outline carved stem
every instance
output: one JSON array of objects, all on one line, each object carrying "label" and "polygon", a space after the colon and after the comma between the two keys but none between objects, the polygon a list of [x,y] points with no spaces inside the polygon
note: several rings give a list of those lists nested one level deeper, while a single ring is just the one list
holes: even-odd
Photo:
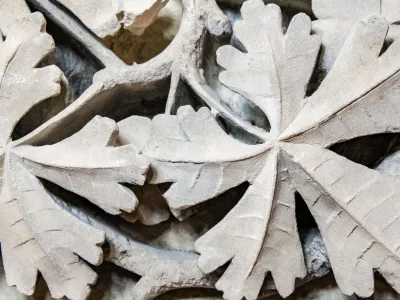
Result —
[{"label": "carved stem", "polygon": [[84,204],[80,203],[79,205],[65,202],[55,195],[58,204],[82,221],[98,229],[104,231],[109,248],[104,252],[104,259],[128,271],[142,276],[138,283],[135,285],[132,291],[132,299],[143,300],[149,300],[154,299],[158,296],[171,290],[182,288],[213,288],[217,278],[212,275],[205,275],[197,266],[198,254],[156,248],[139,242],[132,238],[123,222],[117,219],[111,220],[100,211],[94,212]]},{"label": "carved stem", "polygon": [[199,71],[194,68],[192,74],[185,74],[184,78],[192,89],[196,92],[195,93],[205,101],[212,111],[214,115],[219,115],[228,120],[233,124],[264,142],[271,140],[271,134],[267,132],[256,126],[251,125],[250,123],[245,121],[236,115],[233,111],[223,104],[218,94],[207,84],[206,84]]},{"label": "carved stem", "polygon": [[204,51],[205,43],[205,39],[208,32],[216,36],[220,36],[231,32],[230,22],[217,5],[215,1],[204,0],[200,1],[187,0],[182,2],[184,3],[184,14],[181,27],[185,29],[185,34],[179,35],[186,40],[179,43],[184,46],[176,49],[179,54],[173,67],[172,84],[173,85],[167,103],[166,112],[170,114],[172,108],[177,108],[175,88],[179,88],[178,80],[184,80],[202,100],[208,105],[215,115],[219,115],[228,120],[233,124],[264,142],[271,139],[271,135],[267,132],[239,118],[230,108],[223,104],[218,94],[213,91],[206,81],[202,74],[202,55]]},{"label": "carved stem", "polygon": [[125,66],[125,63],[120,59],[110,50],[103,45],[94,34],[89,31],[86,27],[55,4],[48,0],[26,0],[57,25],[68,34],[85,46],[106,68],[116,68]]},{"label": "carved stem", "polygon": [[[154,89],[156,83],[167,79],[171,76],[172,70],[176,68],[177,72],[206,103],[213,111],[214,115],[220,115],[230,121],[231,123],[263,141],[269,140],[269,133],[240,119],[227,107],[223,105],[218,96],[208,85],[199,70],[201,63],[201,54],[204,48],[204,38],[207,32],[217,36],[229,33],[231,29],[229,21],[219,8],[214,0],[183,0],[184,9],[181,26],[177,35],[171,43],[162,53],[145,63],[129,66],[125,64],[111,51],[107,49],[89,32],[77,21],[48,0],[28,0],[33,4],[37,6],[39,10],[45,13],[60,26],[65,29],[67,33],[81,41],[107,67],[95,75],[93,85],[69,107],[20,140],[14,142],[14,146],[29,143],[38,144],[47,143],[53,140],[55,135],[61,138],[74,133],[97,114],[103,113],[89,108],[95,106],[99,109],[114,95],[113,91],[119,88],[135,92]],[[69,121],[80,119],[78,123]],[[112,101],[118,101],[118,98],[113,98]]]}]

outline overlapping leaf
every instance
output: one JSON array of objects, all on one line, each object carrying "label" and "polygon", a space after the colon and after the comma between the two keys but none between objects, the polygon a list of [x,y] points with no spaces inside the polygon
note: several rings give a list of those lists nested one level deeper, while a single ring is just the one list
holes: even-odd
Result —
[{"label": "overlapping leaf", "polygon": [[313,0],[312,5],[313,11],[318,20],[313,22],[313,31],[322,37],[323,51],[320,60],[320,68],[324,71],[329,71],[336,59],[353,25],[358,21],[366,18],[371,15],[382,14],[388,22],[392,24],[389,30],[388,41],[399,38],[400,27],[396,24],[400,19],[400,2],[396,0],[360,0],[350,1],[342,0],[338,1],[324,0]]},{"label": "overlapping leaf", "polygon": [[113,147],[118,134],[118,129],[115,122],[106,118],[96,117],[78,133],[54,145],[37,147],[29,146],[20,146],[7,151],[5,158],[4,183],[1,196],[0,239],[2,243],[3,257],[8,284],[17,286],[20,291],[26,294],[33,294],[38,270],[43,275],[53,296],[57,298],[65,296],[71,299],[85,299],[90,293],[89,285],[94,284],[97,276],[77,255],[94,265],[102,262],[102,251],[98,246],[104,242],[104,234],[73,217],[54,201],[34,175],[46,179],[87,199],[112,214],[117,214],[123,211],[132,211],[138,203],[133,192],[120,184],[125,182],[143,184],[148,165],[147,159],[140,157],[132,146]]},{"label": "overlapping leaf", "polygon": [[0,197],[0,238],[2,246],[2,253],[8,285],[16,285],[19,291],[30,296],[34,292],[38,271],[42,274],[46,281],[53,297],[58,298],[66,296],[71,299],[86,299],[90,291],[89,285],[96,283],[97,275],[78,256],[93,264],[100,264],[102,260],[102,251],[100,246],[104,241],[104,233],[80,221],[64,211],[47,192],[39,180],[27,171],[19,159],[8,153],[6,163],[6,171],[4,183]]},{"label": "overlapping leaf", "polygon": [[[135,186],[134,191],[139,200],[139,206],[132,214],[123,214],[122,217],[129,221],[133,222],[139,220],[146,225],[156,225],[169,219],[170,215],[170,211],[163,197],[162,193],[157,185],[147,184],[143,186]],[[151,120],[146,118],[137,117],[134,117],[123,120],[118,123],[119,131],[118,139],[120,144],[125,145],[133,144],[138,152],[142,151],[148,137],[151,124]],[[131,127],[132,123],[133,123],[140,128],[135,128]]]},{"label": "overlapping leaf", "polygon": [[241,12],[244,19],[235,23],[234,31],[236,36],[241,42],[248,52],[244,53],[231,46],[225,46],[220,48],[217,53],[217,62],[227,70],[220,74],[220,79],[223,84],[255,103],[267,116],[271,124],[271,131],[275,136],[290,123],[296,115],[302,103],[301,101],[305,95],[308,83],[312,74],[320,46],[320,39],[317,35],[310,36],[311,24],[310,18],[304,14],[295,15],[285,35],[283,34],[281,10],[277,5],[266,5],[258,1],[246,1],[243,6]]},{"label": "overlapping leaf", "polygon": [[263,158],[263,152],[270,147],[269,145],[251,146],[243,144],[226,135],[215,120],[208,109],[203,108],[196,112],[189,106],[179,108],[176,116],[168,115],[158,115],[151,121],[142,117],[132,117],[126,120],[130,125],[125,127],[134,131],[136,138],[129,138],[128,134],[122,132],[121,135],[125,137],[125,141],[137,146],[146,156],[150,158],[153,169],[151,183],[173,182],[172,186],[164,195],[170,207],[175,210],[181,210],[200,203],[218,195],[229,189],[238,185],[247,180],[252,180],[262,166],[260,162]]},{"label": "overlapping leaf", "polygon": [[258,295],[267,273],[271,272],[275,283],[282,296],[289,296],[293,291],[296,277],[303,278],[306,274],[304,259],[296,226],[294,192],[289,183],[289,179],[282,169],[281,163],[278,159],[279,154],[276,149],[268,154],[264,168],[255,179],[241,200],[223,220],[196,242],[196,248],[201,254],[199,266],[202,270],[208,273],[230,261],[230,265],[218,282],[216,287],[224,292],[224,299],[257,299]]},{"label": "overlapping leaf", "polygon": [[0,104],[2,108],[0,111],[0,126],[2,129],[0,132],[0,149],[4,148],[7,143],[16,124],[33,106],[44,100],[59,94],[61,90],[60,84],[62,77],[62,73],[56,66],[50,66],[42,68],[36,68],[40,61],[50,53],[54,48],[54,42],[50,35],[45,32],[45,21],[43,17],[40,13],[34,13],[22,18],[16,23],[10,26],[5,40],[1,39],[0,44]]},{"label": "overlapping leaf", "polygon": [[143,183],[148,166],[147,159],[140,157],[132,146],[114,147],[119,132],[115,122],[105,118],[96,118],[78,133],[55,145],[38,147],[20,146],[19,142],[11,143],[11,135],[17,123],[32,107],[44,100],[58,95],[61,90],[60,83],[63,77],[62,72],[55,66],[35,68],[54,48],[54,41],[45,31],[45,20],[40,13],[29,14],[12,24],[11,17],[13,12],[6,9],[11,7],[8,1],[3,1],[0,13],[5,16],[10,16],[2,26],[6,29],[7,36],[0,44],[0,103],[2,107],[0,111],[0,123],[2,130],[0,134],[0,207],[0,238],[7,283],[15,286],[23,293],[30,295],[34,292],[38,271],[43,275],[54,298],[86,299],[90,292],[90,286],[96,282],[97,275],[83,260],[96,265],[102,263],[102,251],[100,247],[104,240],[104,233],[80,221],[64,210],[60,204],[49,194],[35,175],[47,179],[88,199],[110,213],[117,214],[123,211],[132,211],[137,205],[135,195],[120,183]]},{"label": "overlapping leaf", "polygon": [[[326,242],[338,283],[345,293],[369,296],[373,290],[373,270],[380,272],[395,289],[399,290],[400,278],[396,225],[400,212],[396,208],[389,213],[386,208],[397,200],[397,181],[342,158],[323,148],[336,142],[370,134],[399,131],[400,99],[396,97],[399,83],[399,43],[395,42],[382,54],[382,48],[389,25],[382,16],[372,16],[358,23],[352,30],[338,58],[318,91],[308,98],[303,99],[311,72],[309,65],[314,62],[318,49],[317,38],[310,37],[310,21],[303,15],[294,17],[286,35],[281,34],[280,13],[276,6],[263,4],[262,0],[250,0],[245,3],[242,9],[244,19],[235,32],[248,52],[243,53],[228,46],[219,51],[219,62],[228,70],[220,76],[223,83],[255,103],[269,116],[276,116],[271,123],[275,125],[274,139],[257,146],[244,145],[225,134],[204,107],[197,112],[187,107],[180,108],[176,116],[161,115],[152,120],[134,117],[130,119],[131,128],[145,128],[129,140],[152,160],[153,183],[172,182],[172,186],[164,196],[172,209],[184,209],[205,201],[245,181],[251,184],[240,201],[224,219],[195,243],[200,254],[199,267],[208,274],[229,262],[228,267],[216,285],[224,294],[224,298],[232,300],[256,299],[266,274],[270,272],[281,295],[287,296],[293,291],[295,279],[306,275],[301,247],[296,226],[294,192],[300,192],[316,219]],[[294,52],[284,52],[295,44]],[[390,220],[381,218],[390,215]]]},{"label": "overlapping leaf", "polygon": [[114,147],[118,134],[118,128],[115,122],[106,118],[96,117],[80,131],[74,135],[56,144],[38,147],[30,146],[20,146],[12,151],[23,159],[24,165],[32,174],[50,181],[70,191],[82,196],[111,214],[118,214],[122,211],[130,212],[135,209],[138,203],[133,192],[120,183],[143,184],[148,166],[148,160],[138,155],[137,151],[131,146]]},{"label": "overlapping leaf", "polygon": [[331,152],[315,146],[290,144],[285,149],[285,153],[288,171],[295,187],[304,198],[320,229],[324,239],[337,283],[343,292],[348,295],[355,293],[362,297],[370,297],[374,290],[374,271],[378,271],[396,291],[400,292],[399,270],[400,266],[400,233],[399,229],[400,215],[400,205],[399,178],[391,177],[352,162]]},{"label": "overlapping leaf", "polygon": [[337,60],[317,91],[311,96],[305,100],[301,110],[294,120],[281,136],[282,139],[288,139],[294,142],[303,142],[327,146],[337,142],[351,139],[360,136],[388,132],[398,131],[400,127],[398,97],[398,87],[400,76],[400,40],[395,41],[382,55],[381,52],[388,28],[388,24],[383,17],[378,15],[357,23],[349,35],[339,55]]}]

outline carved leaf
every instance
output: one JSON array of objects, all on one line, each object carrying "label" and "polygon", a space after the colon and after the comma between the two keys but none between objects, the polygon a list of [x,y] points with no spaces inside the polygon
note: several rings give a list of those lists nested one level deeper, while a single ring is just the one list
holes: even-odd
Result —
[{"label": "carved leaf", "polygon": [[400,19],[400,5],[399,1],[395,0],[381,0],[381,11],[380,13],[384,15],[387,20],[392,23],[397,23]]},{"label": "carved leaf", "polygon": [[83,2],[79,0],[56,0],[70,10],[88,27],[99,37],[103,38],[109,35],[114,35],[118,32],[120,28],[124,28],[130,31],[135,35],[139,35],[143,34],[144,30],[154,22],[159,12],[168,2],[168,0],[109,0],[88,0]]},{"label": "carved leaf", "polygon": [[[231,46],[225,46],[220,48],[217,53],[217,62],[227,70],[220,74],[220,80],[226,86],[250,100],[260,107],[270,120],[272,133],[276,134],[286,127],[293,119],[299,110],[314,68],[320,45],[320,39],[317,35],[311,36],[311,20],[306,14],[298,14],[293,18],[285,35],[283,34],[281,10],[275,3],[265,6],[262,1],[246,1],[243,5],[241,11],[244,20],[235,22],[234,32],[236,36],[246,49],[246,54]],[[303,74],[299,78],[298,74]]]},{"label": "carved leaf", "polygon": [[100,246],[104,241],[104,234],[75,218],[70,214],[49,195],[35,175],[46,179],[60,186],[86,198],[109,213],[118,214],[122,210],[129,212],[136,207],[137,201],[133,192],[120,184],[125,182],[143,184],[148,166],[148,160],[140,156],[132,146],[115,147],[118,132],[118,128],[115,122],[106,118],[96,117],[76,134],[54,145],[36,147],[32,146],[19,146],[8,151],[3,159],[4,166],[3,187],[1,193],[0,237],[8,285],[16,285],[21,292],[29,295],[33,293],[38,270],[44,277],[54,298],[66,296],[71,299],[86,299],[90,292],[89,285],[94,284],[97,276],[77,255],[93,264],[100,264],[102,260],[102,252]]},{"label": "carved leaf", "polygon": [[[385,216],[385,209],[374,219],[360,220],[361,213],[369,208],[378,213],[383,185],[388,205],[398,197],[390,191],[396,191],[397,181],[342,158],[323,148],[333,143],[359,136],[385,132],[398,132],[400,128],[398,121],[400,98],[396,97],[399,81],[399,42],[395,42],[381,55],[388,25],[382,16],[372,16],[354,26],[333,68],[316,92],[303,101],[305,84],[304,70],[291,75],[294,82],[302,82],[294,94],[291,86],[282,86],[279,97],[264,97],[265,103],[275,110],[275,114],[288,121],[288,126],[279,126],[274,138],[261,145],[245,145],[228,136],[218,125],[208,109],[203,108],[196,112],[190,107],[181,107],[175,116],[161,114],[152,120],[136,117],[124,121],[133,133],[122,135],[121,140],[136,145],[137,149],[150,159],[153,174],[150,183],[171,182],[171,187],[164,195],[171,208],[180,210],[192,207],[246,181],[251,185],[239,202],[224,219],[196,242],[196,248],[201,254],[198,265],[204,272],[210,273],[229,262],[228,267],[216,285],[228,300],[256,299],[266,275],[270,272],[281,295],[286,297],[294,290],[295,279],[306,276],[303,255],[296,226],[294,194],[296,190],[302,194],[321,228],[340,287],[345,293],[369,296],[373,290],[373,270],[379,271],[396,290],[400,283],[395,233]],[[261,0],[249,0],[243,7],[244,20],[238,27],[244,26],[241,40],[249,52],[245,54],[231,48],[223,48],[220,61],[228,69],[221,79],[230,81],[227,85],[251,99],[263,93],[261,83],[267,81],[265,92],[276,91],[269,75],[265,76],[261,69],[266,62],[271,61],[271,52],[264,49],[277,45],[277,34],[256,33],[258,25],[279,20],[280,15],[275,6],[268,5],[264,8]],[[309,40],[309,28],[303,24],[304,17],[295,17],[284,39],[286,43],[298,42],[299,35]],[[329,228],[330,221],[338,216],[345,218],[336,224],[335,231]],[[298,66],[304,60],[310,63],[313,47],[307,55],[300,55]],[[292,110],[281,109],[285,101],[297,108],[294,116]],[[273,64],[277,74],[289,64]],[[325,206],[317,210],[313,205],[318,197]],[[397,222],[400,211],[393,210],[391,221]],[[345,201],[354,201],[355,208],[344,206]],[[344,248],[332,245],[339,237]],[[247,82],[251,75],[257,83],[252,86]],[[333,157],[331,162],[325,166],[324,157]],[[292,36],[290,30],[301,33]],[[342,236],[351,232],[356,235]],[[280,95],[291,95],[288,99]]]},{"label": "carved leaf", "polygon": [[100,264],[102,260],[102,251],[99,246],[104,242],[104,233],[80,221],[63,210],[52,197],[48,194],[39,180],[27,171],[21,163],[20,159],[13,154],[7,154],[5,182],[0,197],[0,237],[7,282],[10,285],[16,285],[19,291],[28,295],[32,295],[35,288],[38,270],[45,279],[53,297],[58,298],[65,296],[71,299],[86,299],[90,291],[89,285],[96,283],[97,275],[78,256],[93,264]]},{"label": "carved leaf", "polygon": [[287,165],[292,181],[296,188],[304,198],[320,229],[324,239],[337,283],[345,294],[350,295],[354,293],[362,297],[370,297],[374,290],[374,270],[378,271],[396,291],[400,292],[399,272],[400,268],[400,233],[398,229],[400,222],[400,195],[398,190],[399,178],[391,177],[352,162],[329,151],[314,146],[289,144],[285,149],[287,157]]},{"label": "carved leaf", "polygon": [[271,151],[268,155],[264,168],[258,175],[240,201],[224,219],[210,231],[196,241],[196,249],[202,254],[198,266],[207,273],[212,271],[230,261],[230,265],[215,287],[224,291],[224,299],[240,300],[244,297],[248,299],[257,299],[266,274],[270,271],[277,288],[283,297],[290,295],[294,289],[296,277],[302,278],[307,274],[306,270],[295,218],[295,209],[294,192],[289,183],[287,177],[281,169],[277,151]]},{"label": "carved leaf", "polygon": [[111,214],[118,214],[122,211],[130,212],[137,207],[137,198],[131,190],[120,183],[132,183],[142,185],[145,180],[145,174],[148,168],[148,160],[138,154],[136,150],[131,146],[114,147],[118,136],[118,127],[115,122],[106,118],[96,117],[87,124],[82,130],[70,137],[56,144],[38,147],[30,146],[20,146],[12,151],[23,159],[24,164],[29,171],[37,176],[50,181],[70,191],[82,196]]},{"label": "carved leaf", "polygon": [[362,19],[369,15],[381,13],[381,3],[389,2],[392,0],[351,0],[353,1],[341,0],[336,1],[328,0],[312,0],[313,12],[318,19],[333,18],[339,18]]},{"label": "carved leaf", "polygon": [[136,300],[149,300],[156,299],[160,294],[180,288],[214,288],[216,276],[212,275],[205,275],[197,266],[198,254],[168,249],[163,249],[139,242],[125,222],[119,222],[114,219],[109,219],[107,215],[89,210],[84,207],[71,205],[70,203],[63,202],[65,210],[69,211],[92,226],[104,231],[108,247],[104,254],[104,259],[118,266],[141,276],[140,280],[135,285],[131,290],[130,297]]},{"label": "carved leaf", "polygon": [[28,16],[31,13],[27,5],[24,0],[0,0],[0,27],[7,36],[9,27],[19,18]]},{"label": "carved leaf", "polygon": [[[181,210],[200,203],[218,195],[231,188],[253,178],[259,169],[258,163],[262,159],[264,151],[270,147],[269,145],[251,146],[243,144],[228,136],[219,126],[208,109],[203,108],[196,112],[189,106],[179,108],[176,116],[168,115],[159,115],[154,118],[151,123],[140,117],[133,117],[126,120],[131,128],[136,131],[136,136],[143,137],[137,147],[152,161],[153,175],[150,182],[156,184],[166,182],[173,182],[172,186],[164,195],[170,207],[176,210]],[[129,141],[129,135],[123,134],[125,142]],[[135,145],[136,140],[131,138],[131,142]],[[142,124],[152,125],[150,129]]]},{"label": "carved leaf", "polygon": [[0,74],[1,78],[0,85],[0,104],[2,108],[0,112],[0,149],[5,147],[17,122],[35,105],[44,100],[59,94],[61,90],[60,83],[62,79],[62,72],[55,66],[51,66],[40,68],[36,68],[40,61],[54,49],[54,42],[50,35],[45,32],[45,20],[40,13],[35,13],[21,19],[10,27],[5,40],[0,39]]},{"label": "carved leaf", "polygon": [[146,184],[143,186],[134,186],[133,190],[139,201],[139,204],[136,210],[131,213],[123,213],[122,216],[124,219],[130,222],[134,222],[138,220],[143,224],[149,226],[156,225],[168,220],[170,217],[170,212],[167,203],[163,197],[162,193],[157,185]]},{"label": "carved leaf", "polygon": [[330,70],[340,51],[353,25],[359,20],[361,20],[371,15],[382,14],[388,22],[392,24],[388,37],[389,39],[398,38],[398,25],[394,24],[400,20],[400,2],[396,0],[358,0],[350,1],[342,0],[338,1],[324,0],[312,0],[312,6],[313,12],[319,20],[313,22],[313,31],[321,36],[323,49],[320,61],[320,67],[324,70]]},{"label": "carved leaf", "polygon": [[400,3],[396,0],[356,0],[350,1],[342,0],[338,1],[326,0],[313,0],[312,3],[313,12],[318,19],[326,19],[330,18],[341,19],[349,19],[358,20],[374,14],[380,14],[384,15],[387,21],[391,23],[397,22],[400,18]]},{"label": "carved leaf", "polygon": [[[333,67],[318,89],[311,97],[307,98],[299,114],[282,135],[281,138],[297,142],[316,143],[327,146],[339,141],[348,140],[360,136],[386,132],[397,131],[400,127],[398,117],[399,113],[397,89],[400,73],[400,40],[393,43],[384,53],[380,55],[388,28],[387,24],[382,16],[374,16],[366,20],[358,23],[354,26]],[[349,85],[349,80],[352,85],[348,88],[343,88]]]},{"label": "carved leaf", "polygon": [[[197,113],[190,107],[181,107],[175,116],[161,115],[154,118],[152,122],[148,119],[141,117],[132,117],[123,121],[125,130],[121,131],[121,139],[126,143],[130,141],[147,156],[152,159],[153,177],[151,182],[175,182],[164,196],[172,209],[183,209],[209,199],[245,181],[250,181],[252,185],[240,202],[225,219],[197,242],[196,247],[203,254],[199,264],[203,271],[210,272],[235,257],[234,262],[217,284],[218,288],[224,290],[226,299],[240,299],[245,296],[256,299],[267,271],[272,271],[278,287],[283,295],[288,295],[293,291],[295,278],[305,276],[306,272],[295,220],[294,192],[283,175],[277,172],[277,153],[268,153],[269,145],[251,146],[239,143],[222,131],[207,109],[202,108]],[[229,227],[230,236],[225,237]],[[243,247],[244,241],[250,247]],[[288,252],[292,256],[288,260]],[[280,251],[276,250],[279,244]],[[254,274],[248,275],[252,270]],[[260,194],[260,190],[266,191]]]},{"label": "carved leaf", "polygon": [[[144,186],[135,186],[134,191],[139,200],[139,206],[133,213],[121,215],[127,220],[132,222],[139,220],[146,225],[155,225],[160,223],[169,219],[170,215],[170,211],[158,186],[156,185],[145,184]],[[151,120],[144,117],[134,116],[118,122],[119,132],[119,143],[122,145],[133,145],[140,154],[146,145],[148,139],[150,135],[151,125]]]},{"label": "carved leaf", "polygon": [[[400,131],[399,114],[400,41],[396,41],[387,49],[382,49],[390,23],[395,21],[399,5],[395,0],[338,1],[334,7],[331,1],[313,3],[325,8],[316,12],[319,17],[328,12],[325,28],[314,26],[314,32],[323,32],[338,15],[345,16],[341,32],[331,31],[338,40],[330,58],[335,61],[330,72],[314,94],[303,100],[321,44],[319,38],[310,34],[312,21],[302,13],[294,17],[287,31],[283,34],[280,9],[274,5],[265,6],[262,0],[248,0],[242,9],[244,20],[236,23],[235,32],[247,52],[243,53],[230,46],[220,48],[217,62],[226,69],[219,78],[229,88],[258,105],[271,121],[271,134],[252,127],[219,104],[197,70],[196,52],[185,51],[188,73],[182,76],[193,90],[209,104],[212,110],[181,107],[175,116],[161,115],[152,119],[133,117],[119,123],[122,130],[118,138],[118,126],[111,119],[96,117],[80,131],[56,144],[36,147],[24,145],[33,141],[47,141],[40,134],[57,140],[57,131],[72,114],[62,113],[30,139],[8,144],[14,126],[33,105],[60,92],[58,71],[34,68],[54,45],[45,39],[43,18],[35,14],[22,20],[21,24],[7,27],[7,39],[0,45],[1,59],[0,103],[5,107],[0,123],[6,129],[0,136],[0,164],[2,187],[0,198],[0,235],[8,281],[25,293],[32,294],[38,272],[44,276],[54,297],[85,299],[97,276],[79,257],[95,265],[101,262],[102,254],[99,246],[104,240],[104,234],[75,218],[79,213],[70,211],[44,188],[38,177],[48,180],[85,198],[112,214],[122,214],[127,218],[139,218],[144,224],[156,224],[170,216],[155,185],[167,182],[172,184],[164,196],[174,215],[181,216],[198,205],[244,182],[249,182],[249,188],[240,201],[222,221],[195,242],[201,258],[196,254],[161,250],[135,242],[128,232],[114,232],[114,227],[86,218],[86,222],[106,231],[109,244],[108,259],[116,264],[143,276],[132,292],[135,299],[151,299],[163,291],[179,286],[210,286],[215,281],[204,275],[228,264],[216,285],[228,300],[256,300],[266,275],[270,272],[280,294],[285,297],[293,292],[296,279],[307,275],[296,225],[294,192],[298,191],[303,197],[319,226],[326,244],[337,281],[344,293],[369,297],[374,289],[373,271],[380,273],[400,293],[399,249],[397,227],[400,216],[398,180],[356,164],[323,148],[337,142],[369,134]],[[167,1],[94,1],[56,0],[66,6],[100,37],[115,34],[121,26],[140,35]],[[205,27],[217,36],[229,30],[224,20],[209,12],[216,2],[189,1],[186,9],[205,26],[185,26],[203,38]],[[127,67],[125,74],[138,74],[136,83],[119,77],[107,79],[107,70],[97,77],[97,85],[83,97],[83,103],[95,93],[102,98],[109,86],[150,86],[143,76],[144,65],[134,70]],[[266,142],[261,145],[246,145],[225,133],[214,118],[217,113]],[[172,60],[157,59],[149,65],[161,65],[151,77],[155,81],[169,77]],[[146,174],[150,182],[141,190],[143,202],[137,212],[131,213],[138,203],[135,195],[124,183],[144,184]],[[82,126],[91,110],[86,105],[85,120],[58,132],[64,134]],[[215,19],[225,25],[223,30],[214,24]],[[341,38],[348,37],[342,48]],[[381,12],[385,16],[370,16]],[[147,175],[150,160],[152,170]]]}]

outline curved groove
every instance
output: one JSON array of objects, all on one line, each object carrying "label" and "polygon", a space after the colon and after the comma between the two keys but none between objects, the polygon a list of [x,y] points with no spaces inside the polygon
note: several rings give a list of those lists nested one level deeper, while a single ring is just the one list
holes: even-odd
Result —
[{"label": "curved groove", "polygon": [[[220,15],[215,13],[215,0],[183,0],[183,15],[180,28],[176,37],[164,51],[146,63],[129,66],[118,62],[119,66],[117,67],[114,59],[109,59],[108,55],[102,60],[106,62],[106,68],[95,74],[93,85],[71,105],[66,109],[23,138],[14,142],[13,146],[31,143],[35,144],[46,143],[50,140],[67,136],[79,130],[84,124],[79,124],[88,121],[95,116],[99,106],[103,105],[110,100],[110,96],[115,96],[117,88],[122,88],[132,92],[154,90],[159,83],[170,78],[172,66],[176,63],[182,62],[181,66],[185,65],[188,58],[199,55],[193,55],[201,38],[208,27],[212,27],[215,34],[223,34],[230,31],[227,18],[220,11]],[[99,46],[99,42],[95,39],[91,33],[87,32],[81,37],[88,37],[89,45],[85,41],[84,45],[101,52],[108,49]],[[66,22],[62,28],[69,28],[70,20],[79,32],[83,30],[78,22],[67,15],[68,18],[59,18],[58,24]],[[54,5],[48,0],[28,0],[32,3],[45,5],[43,9],[47,8],[48,13],[53,14],[48,8]],[[111,100],[118,101],[118,96]],[[67,32],[74,36],[72,31]],[[51,16],[52,19],[58,16]],[[217,30],[220,26],[222,30]]]},{"label": "curved groove", "polygon": [[103,45],[94,34],[88,30],[90,29],[84,30],[84,25],[80,23],[55,4],[48,0],[26,0],[62,29],[68,34],[84,45],[105,67],[109,67],[116,68],[125,66],[125,63],[120,59],[110,50]]},{"label": "curved groove", "polygon": [[195,71],[197,72],[191,76],[185,76],[185,78],[190,87],[195,91],[197,95],[205,101],[212,111],[221,116],[229,120],[236,126],[242,129],[252,135],[258,138],[263,142],[272,141],[272,135],[268,132],[243,120],[239,117],[230,109],[222,104],[218,95],[212,89],[212,88],[205,83],[203,79],[196,80],[192,77],[200,77],[199,71]]},{"label": "curved groove", "polygon": [[205,275],[197,266],[198,254],[173,250],[168,250],[156,248],[137,241],[127,232],[123,228],[123,222],[116,219],[110,219],[99,212],[92,212],[89,207],[73,204],[68,204],[61,200],[58,196],[54,195],[61,206],[82,221],[104,232],[109,247],[104,254],[104,259],[126,270],[139,275],[142,277],[132,290],[132,299],[141,300],[151,300],[162,294],[172,290],[183,288],[208,288],[215,289],[214,285],[217,279],[214,275]]},{"label": "curved groove", "polygon": [[[111,219],[103,213],[99,211],[93,211],[83,203],[75,204],[63,202],[57,195],[53,195],[61,206],[82,221],[99,229],[105,232],[107,242],[109,247],[104,254],[104,260],[112,263],[126,270],[141,276],[141,280],[132,288],[132,299],[139,300],[152,300],[161,295],[169,291],[184,288],[196,288],[215,289],[215,284],[218,279],[218,274],[213,274],[205,275],[197,266],[198,254],[173,250],[156,248],[138,241],[128,233],[123,221],[115,217]],[[260,295],[260,299],[270,295],[276,294],[276,288],[272,280],[268,279]],[[302,286],[314,278],[308,277],[303,280],[299,280],[295,286]],[[315,258],[312,256],[306,256],[307,265],[311,265]],[[309,239],[306,243],[313,243]]]},{"label": "curved groove", "polygon": [[[270,133],[241,119],[232,111],[221,103],[218,96],[203,80],[198,69],[200,57],[204,46],[204,36],[207,31],[217,35],[223,35],[231,31],[230,23],[217,6],[215,1],[201,0],[203,1],[183,0],[183,13],[181,25],[177,35],[171,43],[162,53],[145,63],[129,66],[125,64],[111,51],[103,46],[91,32],[83,30],[81,24],[48,0],[27,0],[36,6],[69,34],[82,42],[107,68],[96,74],[93,86],[79,98],[75,103],[22,139],[15,142],[15,145],[24,144],[31,142],[38,143],[61,130],[65,132],[67,127],[76,130],[76,126],[71,126],[69,119],[76,119],[76,115],[80,114],[79,110],[85,111],[97,101],[106,90],[111,90],[120,85],[127,87],[133,91],[146,90],[152,87],[155,83],[170,77],[173,65],[178,64],[176,69],[180,71],[182,77],[191,87],[210,107],[215,114],[227,119],[240,128],[264,142],[272,139]],[[169,107],[174,106],[175,97],[169,97],[167,105],[167,113]],[[80,119],[88,121],[88,117]],[[217,8],[219,13],[214,13]]]}]

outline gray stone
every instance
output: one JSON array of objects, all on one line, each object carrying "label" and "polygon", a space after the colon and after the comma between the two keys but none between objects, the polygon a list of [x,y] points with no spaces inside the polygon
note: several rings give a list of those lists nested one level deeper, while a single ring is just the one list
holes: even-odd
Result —
[{"label": "gray stone", "polygon": [[[109,299],[241,299],[252,300],[278,295],[286,297],[354,299],[359,296],[391,297],[395,293],[374,283],[373,272],[380,273],[394,290],[400,291],[400,258],[397,247],[400,205],[398,200],[399,178],[370,169],[382,156],[367,154],[364,146],[358,154],[367,162],[362,165],[344,155],[348,148],[333,145],[381,133],[399,133],[398,94],[400,45],[394,33],[398,3],[385,0],[377,7],[378,2],[314,1],[316,16],[329,20],[329,26],[318,29],[310,17],[310,1],[276,1],[285,8],[284,12],[275,4],[254,0],[243,2],[240,16],[234,8],[225,8],[225,15],[215,0],[184,0],[171,11],[171,23],[160,22],[156,15],[166,1],[149,0],[149,9],[135,14],[140,6],[128,8],[126,1],[92,1],[86,5],[74,0],[60,0],[75,16],[51,0],[28,0],[67,35],[57,40],[56,60],[71,82],[73,93],[66,108],[37,125],[29,117],[41,102],[66,96],[64,76],[48,56],[56,45],[45,31],[45,21],[39,12],[31,14],[22,3],[4,0],[0,15],[5,17],[2,43],[0,99],[3,130],[0,134],[0,240],[7,283],[27,295],[82,300],[91,297]],[[333,39],[335,51],[320,52],[321,35],[338,31],[336,11],[343,13],[353,26],[345,31],[346,43]],[[342,294],[333,284],[324,285],[318,281],[332,270]],[[317,59],[329,52],[332,68],[321,66]],[[393,168],[397,160],[390,157],[378,168]],[[19,131],[16,124],[32,124],[32,132]],[[126,28],[113,37],[101,41],[97,36],[113,35],[121,26]],[[134,34],[141,34],[142,41],[132,41]],[[390,21],[379,15],[369,15],[377,9]],[[22,4],[21,20],[16,13]],[[298,203],[299,194],[307,208]],[[312,226],[303,226],[305,217]],[[161,40],[151,38],[160,33]]]},{"label": "gray stone", "polygon": [[317,228],[312,228],[303,233],[302,241],[306,264],[308,272],[308,279],[320,278],[327,275],[331,272],[331,266],[329,260],[328,254],[321,234]]}]

